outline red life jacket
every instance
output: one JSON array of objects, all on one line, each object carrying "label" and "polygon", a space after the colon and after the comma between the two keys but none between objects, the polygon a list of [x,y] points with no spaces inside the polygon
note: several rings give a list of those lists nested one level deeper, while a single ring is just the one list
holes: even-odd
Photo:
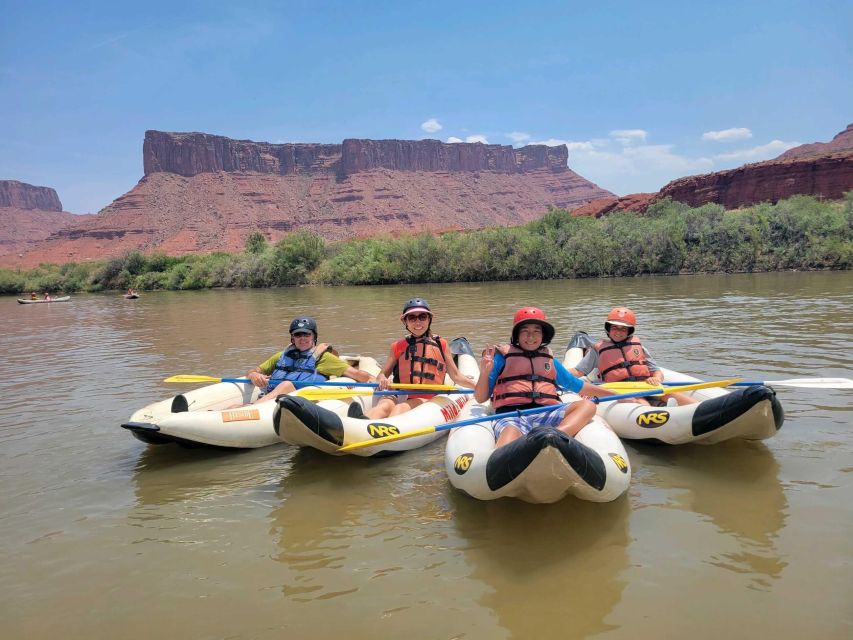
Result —
[{"label": "red life jacket", "polygon": [[505,366],[498,376],[492,394],[492,405],[497,410],[506,406],[525,404],[548,405],[561,403],[556,384],[557,374],[552,353],[548,347],[541,347],[535,352],[526,351],[511,345],[505,357]]},{"label": "red life jacket", "polygon": [[397,341],[392,345],[393,351],[397,356],[397,363],[394,369],[394,378],[396,382],[404,384],[443,384],[445,379],[446,367],[443,344],[443,339],[438,336],[429,336],[425,335],[418,338],[410,336]]},{"label": "red life jacket", "polygon": [[599,370],[601,378],[605,382],[634,381],[643,381],[650,377],[651,371],[648,366],[644,350],[638,338],[633,335],[624,341],[617,344],[608,339],[595,343],[594,348],[599,353]]}]

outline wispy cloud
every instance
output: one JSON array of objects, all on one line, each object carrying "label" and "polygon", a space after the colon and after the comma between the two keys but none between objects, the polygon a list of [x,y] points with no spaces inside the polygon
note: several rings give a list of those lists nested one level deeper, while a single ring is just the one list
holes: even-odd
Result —
[{"label": "wispy cloud", "polygon": [[420,126],[423,131],[429,133],[435,133],[443,129],[443,127],[436,118],[430,118],[421,124]]},{"label": "wispy cloud", "polygon": [[[525,132],[515,131],[504,135],[516,144],[540,144],[549,146],[566,145],[570,153],[569,166],[579,174],[601,186],[621,195],[638,192],[655,192],[674,179],[690,175],[725,169],[739,164],[772,158],[800,143],[774,140],[766,144],[722,154],[694,156],[680,153],[674,144],[647,144],[651,134],[645,129],[614,129],[604,138],[593,138],[586,140],[574,140],[554,137],[539,138]],[[735,128],[722,131],[706,132],[702,138],[717,141],[731,141],[748,138],[752,135],[747,128]],[[470,135],[464,138],[465,142],[487,142],[485,135]],[[460,137],[447,137],[449,143],[464,142]]]},{"label": "wispy cloud", "polygon": [[505,134],[507,138],[513,141],[514,143],[519,144],[529,141],[531,139],[531,135],[527,133],[523,132],[519,132],[515,131],[510,133]]},{"label": "wispy cloud", "polygon": [[720,142],[727,142],[752,138],[752,133],[749,128],[732,128],[716,131],[710,131],[703,133],[702,140]]},{"label": "wispy cloud", "polygon": [[569,165],[576,172],[599,185],[621,195],[637,192],[651,192],[656,191],[673,179],[695,173],[704,173],[714,169],[714,159],[707,157],[691,157],[677,153],[674,144],[644,144],[650,133],[641,129],[617,129],[610,132],[608,138],[595,138],[587,140],[576,140],[553,138],[535,140],[531,144],[545,144],[551,146],[565,144],[570,151]]},{"label": "wispy cloud", "polygon": [[775,157],[787,150],[802,144],[798,142],[787,142],[779,140],[773,140],[767,144],[756,146],[751,148],[738,150],[729,153],[714,155],[713,157],[715,161],[729,162],[733,161],[744,162],[752,162],[770,159]]},{"label": "wispy cloud", "polygon": [[645,143],[648,134],[645,130],[639,129],[618,129],[610,132],[610,137],[620,144],[626,146],[639,143]]}]

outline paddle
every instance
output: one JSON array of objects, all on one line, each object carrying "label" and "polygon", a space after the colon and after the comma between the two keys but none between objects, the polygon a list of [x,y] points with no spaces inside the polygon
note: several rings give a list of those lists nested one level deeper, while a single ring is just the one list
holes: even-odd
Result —
[{"label": "paddle", "polygon": [[213,382],[225,382],[248,383],[252,382],[247,378],[220,378],[202,375],[193,375],[183,374],[181,375],[177,375],[167,378],[162,382],[171,383],[190,383]]},{"label": "paddle", "polygon": [[[386,436],[380,438],[352,443],[339,448],[338,452],[343,452],[385,444],[396,441],[451,429],[458,427],[501,419],[508,417],[519,417],[549,411],[559,407],[564,407],[571,403],[564,403],[516,411],[499,413],[425,428],[405,433]],[[652,389],[647,391],[593,398],[593,401],[602,402],[669,393],[694,390],[701,388],[719,387],[726,386],[740,379],[733,379],[691,384],[670,388],[665,391]]]},{"label": "paddle", "polygon": [[[405,394],[407,390],[349,390],[343,389],[339,390],[329,389],[308,389],[299,389],[295,395],[314,401],[333,399],[344,399],[357,396],[384,396],[391,395],[395,396]],[[419,394],[439,395],[454,394],[462,394],[473,393],[473,389],[449,389],[447,390],[434,390],[418,391]]]},{"label": "paddle", "polygon": [[[796,379],[757,381],[740,381],[728,386],[754,386],[759,385],[772,386],[781,386],[807,388],[848,389],[853,389],[853,380],[846,378],[802,378]],[[687,382],[663,382],[665,386],[687,384]]]},{"label": "paddle", "polygon": [[[251,383],[248,378],[221,378],[203,375],[180,374],[166,378],[163,382],[170,383],[234,382],[241,383]],[[355,387],[378,388],[378,383],[364,383],[340,381],[325,381],[319,382],[297,381],[292,383],[297,387],[315,386],[326,387]],[[389,389],[406,389],[428,391],[435,390],[444,391],[457,389],[454,385],[390,384]]]},{"label": "paddle", "polygon": [[596,404],[627,399],[640,398],[679,392],[683,392],[715,387],[723,387],[730,386],[739,382],[742,378],[731,379],[707,382],[691,383],[678,386],[673,386],[666,388],[652,388],[646,391],[641,391],[614,395],[603,397],[594,397],[590,399]]}]

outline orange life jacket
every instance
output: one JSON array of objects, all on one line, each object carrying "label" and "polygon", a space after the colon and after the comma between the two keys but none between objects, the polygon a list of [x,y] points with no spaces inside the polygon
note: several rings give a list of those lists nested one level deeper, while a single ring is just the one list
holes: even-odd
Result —
[{"label": "orange life jacket", "polygon": [[410,336],[397,341],[392,345],[394,352],[397,356],[397,363],[394,370],[394,379],[400,384],[444,384],[446,372],[446,365],[442,341],[439,336],[429,336],[425,335],[418,338]]},{"label": "orange life jacket", "polygon": [[492,394],[492,405],[497,410],[506,406],[525,404],[547,405],[560,403],[556,382],[557,374],[552,353],[549,348],[544,346],[533,352],[526,351],[511,345],[505,357],[505,366],[498,376]]},{"label": "orange life jacket", "polygon": [[601,378],[605,382],[634,381],[643,381],[650,377],[651,371],[648,365],[644,350],[638,338],[633,335],[624,341],[617,344],[608,339],[599,341],[593,346],[599,355],[599,370]]}]

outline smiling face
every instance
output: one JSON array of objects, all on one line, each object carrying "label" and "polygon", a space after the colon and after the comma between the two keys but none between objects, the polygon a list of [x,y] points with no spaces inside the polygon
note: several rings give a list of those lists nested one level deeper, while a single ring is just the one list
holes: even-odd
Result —
[{"label": "smiling face", "polygon": [[528,351],[534,351],[540,347],[543,341],[543,329],[539,324],[533,323],[525,323],[520,326],[518,332],[518,343],[521,349]]},{"label": "smiling face", "polygon": [[306,351],[310,349],[314,346],[314,337],[312,332],[296,332],[291,334],[291,339],[293,343],[299,351]]},{"label": "smiling face", "polygon": [[431,317],[429,313],[422,311],[417,311],[405,315],[404,318],[405,326],[410,333],[416,337],[419,337],[425,334],[429,328]]},{"label": "smiling face", "polygon": [[622,342],[628,338],[630,329],[627,327],[613,324],[609,324],[608,335],[613,342]]}]

